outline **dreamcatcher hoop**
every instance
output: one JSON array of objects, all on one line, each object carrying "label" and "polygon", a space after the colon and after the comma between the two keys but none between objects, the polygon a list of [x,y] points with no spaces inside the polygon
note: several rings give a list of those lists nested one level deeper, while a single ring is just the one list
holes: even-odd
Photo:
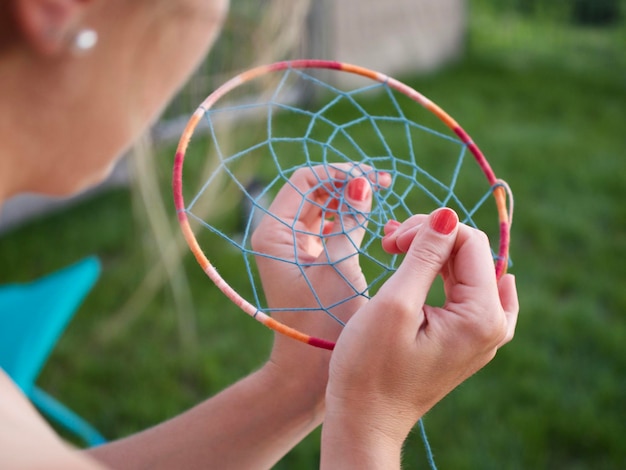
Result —
[{"label": "dreamcatcher hoop", "polygon": [[354,65],[324,60],[294,60],[278,62],[253,68],[234,77],[218,88],[203,101],[190,118],[179,141],[175,157],[173,172],[173,195],[179,223],[185,239],[197,261],[206,274],[225,295],[243,311],[274,331],[311,345],[330,350],[334,349],[334,343],[325,339],[314,337],[291,327],[275,319],[244,298],[226,282],[202,250],[190,225],[187,208],[183,195],[183,165],[190,140],[201,120],[225,95],[244,84],[269,73],[289,70],[326,69],[339,71],[367,78],[387,86],[412,100],[434,115],[450,129],[467,148],[476,161],[491,187],[497,210],[499,226],[499,237],[498,248],[495,254],[495,271],[498,279],[506,272],[509,261],[510,230],[512,219],[513,200],[508,185],[497,177],[480,149],[458,123],[439,106],[406,84],[384,74]]}]

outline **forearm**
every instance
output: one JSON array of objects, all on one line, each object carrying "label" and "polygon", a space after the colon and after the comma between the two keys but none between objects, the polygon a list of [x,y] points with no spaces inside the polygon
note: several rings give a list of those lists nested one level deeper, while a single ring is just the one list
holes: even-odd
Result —
[{"label": "forearm", "polygon": [[114,468],[186,468],[218,468],[222,469],[253,468],[258,469],[269,468],[321,423],[323,412],[321,402],[313,396],[309,397],[296,380],[283,381],[265,367],[178,417],[138,434],[89,451],[93,456]]}]

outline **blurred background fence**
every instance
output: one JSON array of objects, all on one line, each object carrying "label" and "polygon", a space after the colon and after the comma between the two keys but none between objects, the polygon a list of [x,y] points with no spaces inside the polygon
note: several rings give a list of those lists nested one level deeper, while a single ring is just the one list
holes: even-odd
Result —
[{"label": "blurred background fence", "polygon": [[[626,67],[626,58],[622,48],[606,43],[612,39],[600,31],[607,28],[622,30],[625,19],[624,0],[391,0],[384,2],[373,0],[265,0],[243,0],[231,4],[231,12],[218,43],[211,54],[169,108],[154,130],[156,139],[176,139],[190,112],[214,89],[234,74],[246,68],[273,61],[299,57],[322,58],[357,64],[395,76],[431,72],[459,59],[472,51],[499,55],[501,60],[512,62],[528,60],[549,62],[556,59],[579,72],[591,72],[597,67]],[[470,11],[472,20],[470,34]]]},{"label": "blurred background fence", "polygon": [[466,4],[465,0],[391,0],[387,2],[372,0],[281,0],[266,2],[247,0],[233,3],[230,16],[226,23],[222,36],[213,52],[169,109],[164,118],[155,128],[155,136],[159,139],[178,138],[181,122],[186,120],[190,111],[227,78],[246,68],[278,60],[298,58],[321,58],[357,64],[392,75],[430,71],[460,56],[465,42],[467,25]]}]

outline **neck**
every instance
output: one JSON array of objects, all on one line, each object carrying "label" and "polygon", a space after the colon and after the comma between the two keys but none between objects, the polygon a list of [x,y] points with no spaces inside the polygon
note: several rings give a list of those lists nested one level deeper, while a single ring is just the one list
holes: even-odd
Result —
[{"label": "neck", "polygon": [[33,106],[34,96],[30,95],[31,87],[28,82],[28,77],[24,80],[17,78],[25,75],[14,72],[21,69],[25,60],[19,51],[11,50],[3,54],[0,63],[0,203],[21,190],[29,190],[30,173],[34,171],[30,155],[34,155],[43,150],[37,147],[40,141],[37,137],[37,130],[33,128],[39,120],[36,104]]},{"label": "neck", "polygon": [[16,57],[14,52],[17,34],[14,19],[13,2],[0,1],[0,8],[0,210],[5,200],[9,198],[16,190],[19,184],[15,181],[22,178],[17,172],[15,167],[19,160],[18,153],[13,149],[14,139],[12,134],[14,114],[12,108],[7,102],[14,90],[19,90],[11,80],[12,73],[6,73],[11,71]]},{"label": "neck", "polygon": [[16,85],[11,83],[10,74],[4,73],[9,61],[1,60],[0,65],[0,98],[0,206],[8,198],[15,194],[24,183],[27,178],[26,171],[27,166],[20,156],[25,154],[22,150],[25,144],[21,138],[23,134],[17,128],[21,112],[13,104],[13,100],[10,91],[17,90]]},{"label": "neck", "polygon": [[[80,130],[81,121],[93,121],[103,103],[96,104],[91,108],[84,103],[91,103],[86,84],[94,78],[86,67],[89,59],[73,60],[63,57],[51,60],[41,60],[25,46],[18,44],[0,55],[0,202],[20,192],[34,192],[55,195],[65,195],[93,182],[76,177],[74,173],[80,173],[89,151],[92,155],[99,150],[83,146],[90,136]],[[75,158],[79,154],[84,158]]]}]

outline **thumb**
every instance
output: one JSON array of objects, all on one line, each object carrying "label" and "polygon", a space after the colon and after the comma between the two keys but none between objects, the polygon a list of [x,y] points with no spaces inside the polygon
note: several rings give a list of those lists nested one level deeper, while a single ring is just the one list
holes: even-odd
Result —
[{"label": "thumb", "polygon": [[326,255],[330,260],[335,261],[357,254],[365,233],[367,222],[367,215],[371,209],[372,195],[371,184],[367,177],[361,176],[349,180],[346,185],[343,198],[339,201],[337,215],[332,225],[332,229],[326,234]]},{"label": "thumb", "polygon": [[378,295],[387,295],[407,303],[407,307],[414,311],[423,307],[432,284],[444,265],[450,257],[456,238],[458,223],[458,215],[451,209],[443,207],[430,214],[427,219],[414,233],[414,237],[407,251],[406,256],[399,268],[381,288]]}]

